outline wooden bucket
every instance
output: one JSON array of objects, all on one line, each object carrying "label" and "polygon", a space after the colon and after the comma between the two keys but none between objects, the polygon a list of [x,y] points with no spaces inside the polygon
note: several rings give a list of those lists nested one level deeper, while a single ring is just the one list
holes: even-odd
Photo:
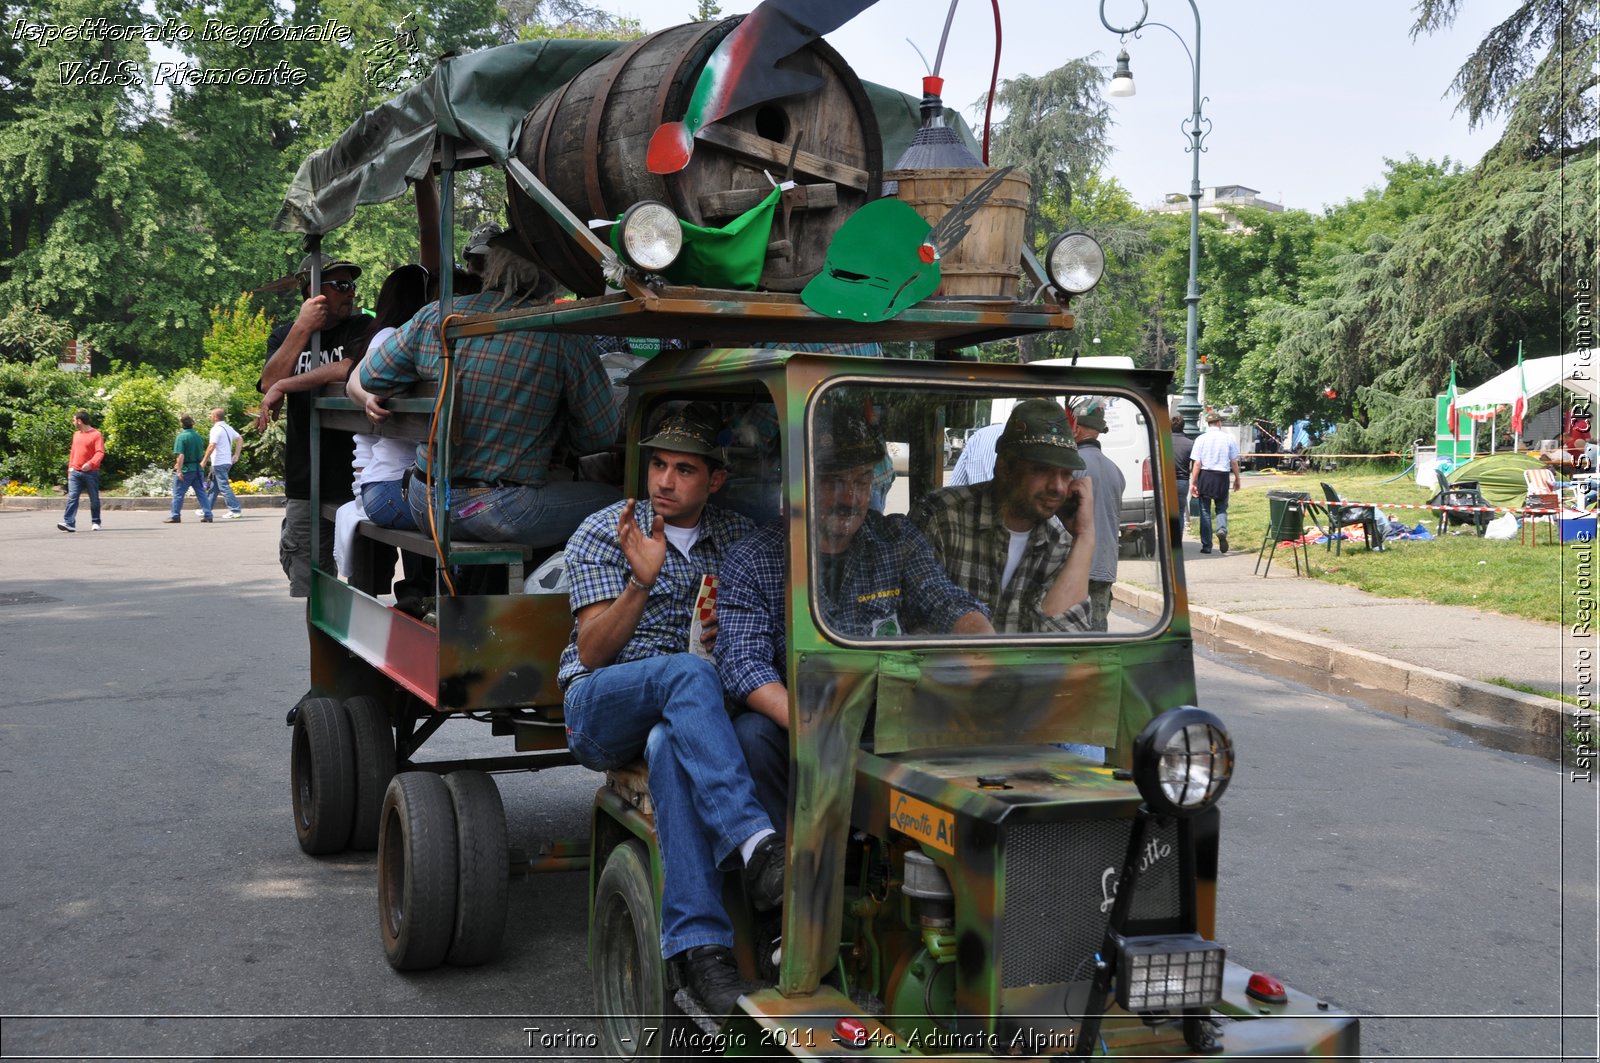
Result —
[{"label": "wooden bucket", "polygon": [[[655,175],[646,169],[646,151],[651,135],[662,122],[682,119],[698,77],[712,51],[741,19],[677,26],[641,39],[601,60],[540,102],[524,121],[516,154],[582,220],[615,218],[636,202],[651,198],[668,204],[686,221],[709,227],[722,226],[763,199],[772,187],[763,171],[783,181],[793,154],[796,188],[785,194],[774,221],[761,288],[797,292],[823,267],[832,236],[851,213],[877,195],[882,183],[881,145],[875,115],[860,81],[836,51],[820,39],[781,63],[784,68],[805,71],[823,79],[820,89],[809,94],[770,101],[729,116],[702,131],[689,166],[675,175]],[[600,295],[605,289],[598,267],[513,180],[509,180],[508,218],[535,255],[568,288],[580,296]]]},{"label": "wooden bucket", "polygon": [[[1020,170],[1013,170],[972,218],[968,234],[940,263],[942,282],[935,296],[955,300],[1016,300],[1021,273],[1021,252],[1032,180]],[[994,173],[987,168],[889,170],[885,180],[898,182],[897,198],[908,203],[928,222],[936,224],[970,192]]]}]

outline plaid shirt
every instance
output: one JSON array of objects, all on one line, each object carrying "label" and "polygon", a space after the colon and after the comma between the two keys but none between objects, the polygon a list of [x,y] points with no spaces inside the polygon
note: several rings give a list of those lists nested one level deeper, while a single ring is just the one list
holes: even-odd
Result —
[{"label": "plaid shirt", "polygon": [[[699,537],[687,558],[669,543],[662,570],[650,590],[644,611],[630,639],[611,663],[620,664],[664,654],[687,652],[691,615],[703,574],[717,574],[732,545],[751,531],[754,522],[737,513],[708,504],[702,514]],[[586,606],[621,597],[632,569],[618,543],[617,526],[624,502],[618,502],[586,518],[568,541],[565,551],[571,609],[574,615]],[[558,683],[564,691],[574,680],[591,672],[578,658],[576,625],[559,663]],[[647,499],[636,504],[635,521],[647,534],[655,517]]]},{"label": "plaid shirt", "polygon": [[[844,569],[837,598],[830,597],[825,587],[813,583],[812,593],[825,624],[846,637],[868,638],[890,623],[901,633],[947,632],[961,616],[974,611],[989,614],[980,602],[950,582],[921,535],[906,518],[870,512],[842,558]],[[718,593],[717,665],[726,693],[741,701],[766,682],[783,682],[782,668],[786,654],[784,598],[785,528],[781,522],[767,525],[738,544],[726,558]]]},{"label": "plaid shirt", "polygon": [[1025,553],[1011,581],[1003,589],[1000,585],[1009,553],[1010,533],[1004,522],[994,480],[974,485],[949,487],[925,496],[912,516],[954,582],[987,604],[997,632],[1056,632],[1089,630],[1091,607],[1087,597],[1058,616],[1043,613],[1042,602],[1067,559],[1073,538],[1056,516],[1036,525],[1029,535]]},{"label": "plaid shirt", "polygon": [[[555,445],[562,436],[580,453],[597,451],[615,443],[621,420],[610,384],[589,339],[525,330],[459,340],[454,350],[460,442],[452,445],[452,476],[485,482],[543,486]],[[438,380],[442,348],[439,334],[440,308],[437,301],[423,308],[413,319],[369,354],[359,370],[362,385],[373,391],[391,391],[422,380]],[[453,311],[467,316],[489,312],[501,297],[492,291],[455,300]]]},{"label": "plaid shirt", "polygon": [[1209,427],[1206,431],[1196,439],[1191,452],[1191,461],[1199,464],[1202,471],[1230,471],[1233,462],[1239,459],[1238,444],[1218,427]]}]

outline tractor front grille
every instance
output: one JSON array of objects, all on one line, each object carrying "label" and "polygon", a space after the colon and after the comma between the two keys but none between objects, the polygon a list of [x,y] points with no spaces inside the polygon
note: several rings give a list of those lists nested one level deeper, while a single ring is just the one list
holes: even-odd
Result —
[{"label": "tractor front grille", "polygon": [[[1089,977],[1108,922],[1115,881],[1119,874],[1134,820],[1120,819],[1021,824],[1006,831],[1003,843],[1003,924],[1000,937],[1002,988],[1067,982]],[[1147,864],[1140,872],[1130,918],[1134,922],[1170,919],[1181,916],[1181,864],[1177,823],[1169,819],[1151,829],[1143,856]]]}]

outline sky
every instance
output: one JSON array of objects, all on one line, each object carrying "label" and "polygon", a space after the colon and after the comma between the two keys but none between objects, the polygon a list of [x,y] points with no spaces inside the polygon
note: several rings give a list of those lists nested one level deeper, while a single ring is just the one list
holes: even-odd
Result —
[{"label": "sky", "polygon": [[[1504,125],[1498,118],[1472,132],[1446,92],[1456,72],[1489,30],[1514,10],[1514,0],[1466,0],[1452,28],[1411,41],[1412,5],[1404,0],[1342,0],[1335,4],[1253,0],[1196,0],[1201,22],[1201,93],[1212,128],[1200,160],[1200,186],[1243,185],[1286,207],[1318,211],[1383,185],[1386,158],[1450,159],[1471,166],[1492,146]],[[1183,45],[1167,30],[1150,26],[1125,41],[1138,91],[1134,97],[1111,99],[1113,155],[1105,169],[1144,207],[1190,188],[1192,161],[1183,124],[1193,108],[1193,77]],[[907,38],[933,63],[948,5],[945,0],[882,0],[827,37],[860,77],[918,95],[925,66]],[[1119,49],[1118,37],[1101,24],[1097,0],[999,0],[1003,34],[1000,76],[1041,75],[1076,57],[1095,56],[1109,70]],[[965,0],[957,8],[943,67],[946,104],[962,109],[981,137],[979,119],[966,106],[986,93],[993,64],[994,22],[991,4]],[[693,0],[617,0],[609,6],[655,30],[692,18]],[[1172,26],[1192,50],[1195,38],[1194,8],[1184,0],[1148,0],[1149,19]],[[1142,0],[1105,0],[1106,20],[1128,26],[1139,19]],[[723,1],[723,15],[741,13],[754,5]]]}]

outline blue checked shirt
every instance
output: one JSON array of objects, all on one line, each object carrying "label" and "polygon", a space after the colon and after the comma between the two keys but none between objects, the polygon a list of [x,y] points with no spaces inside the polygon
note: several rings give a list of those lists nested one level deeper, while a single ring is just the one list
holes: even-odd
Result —
[{"label": "blue checked shirt", "polygon": [[[458,340],[452,352],[458,396],[454,424],[460,425],[460,442],[452,444],[452,476],[485,482],[543,486],[555,446],[564,435],[574,451],[587,453],[604,449],[616,441],[621,421],[618,406],[590,339],[524,330]],[[393,391],[419,381],[438,379],[442,348],[439,333],[440,307],[437,301],[423,308],[414,318],[367,356],[359,371],[362,385],[377,392]],[[455,299],[452,311],[465,315],[489,313],[501,297],[495,292]]]},{"label": "blue checked shirt", "polygon": [[[620,664],[664,654],[687,652],[691,615],[703,575],[717,575],[733,544],[751,532],[754,522],[737,513],[709,504],[702,513],[701,533],[687,558],[669,542],[663,567],[650,591],[644,610],[634,633],[611,664]],[[586,518],[568,541],[565,552],[571,610],[575,614],[586,606],[616,599],[624,592],[632,569],[618,542],[617,529],[623,502],[618,502]],[[561,658],[557,678],[562,689],[591,671],[578,658],[576,625]],[[635,509],[635,521],[647,534],[655,517],[647,499],[639,501]],[[719,586],[718,614],[720,643],[721,591]]]},{"label": "blue checked shirt", "polygon": [[1191,461],[1199,463],[1201,471],[1216,471],[1227,472],[1231,470],[1232,463],[1239,458],[1238,444],[1220,428],[1209,428],[1195,440],[1191,454]]},{"label": "blue checked shirt", "polygon": [[[852,637],[870,637],[891,625],[900,633],[944,633],[967,612],[989,613],[979,601],[951,583],[922,536],[906,518],[870,512],[843,557],[844,569],[837,598],[813,582],[812,592],[825,623],[837,633]],[[716,660],[725,691],[740,702],[763,684],[785,681],[782,672],[786,650],[786,616],[784,606],[785,528],[781,522],[767,525],[740,542],[726,557],[719,588]]]},{"label": "blue checked shirt", "polygon": [[1066,562],[1073,539],[1056,516],[1036,525],[1030,533],[1023,557],[1009,584],[1000,586],[1009,553],[1010,532],[1003,521],[995,481],[945,488],[925,497],[912,516],[954,582],[986,603],[997,632],[1053,632],[1089,630],[1091,607],[1087,597],[1056,617],[1042,612],[1042,602]]}]

